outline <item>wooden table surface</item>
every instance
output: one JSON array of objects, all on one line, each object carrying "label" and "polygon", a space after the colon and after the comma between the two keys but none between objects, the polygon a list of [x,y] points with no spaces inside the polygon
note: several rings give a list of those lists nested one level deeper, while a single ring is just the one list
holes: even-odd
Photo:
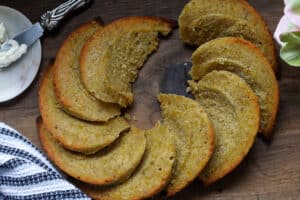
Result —
[{"label": "wooden table surface", "polygon": [[[182,199],[200,200],[211,199],[242,199],[246,200],[259,199],[300,199],[300,73],[300,69],[290,67],[280,61],[280,67],[279,81],[281,97],[274,138],[267,142],[258,137],[254,146],[246,158],[236,170],[218,183],[208,188],[203,188],[197,180],[182,192],[171,199],[177,200]],[[177,19],[182,8],[187,1],[183,0],[99,0],[95,0],[88,10],[81,12],[66,20],[62,27],[54,33],[45,37],[42,41],[43,49],[43,57],[39,74],[29,89],[23,94],[14,100],[0,105],[0,120],[15,128],[32,140],[40,148],[35,125],[35,121],[39,114],[37,93],[41,72],[55,56],[58,49],[68,34],[79,25],[100,15],[106,24],[117,18],[132,15],[154,15]],[[178,33],[176,29],[171,37],[162,40],[158,51],[145,64],[134,87],[134,92],[137,100],[130,112],[136,116],[136,125],[142,128],[149,128],[160,118],[159,107],[154,97],[159,91],[160,74],[165,67],[171,64],[183,62],[190,59],[192,50],[183,45],[178,38]],[[24,1],[16,0],[1,0],[0,4],[15,8],[25,14],[33,21],[37,21],[43,12],[58,5],[63,0],[28,0]],[[282,14],[283,6],[282,0],[250,0],[249,2],[261,13],[266,20],[273,33]]]}]

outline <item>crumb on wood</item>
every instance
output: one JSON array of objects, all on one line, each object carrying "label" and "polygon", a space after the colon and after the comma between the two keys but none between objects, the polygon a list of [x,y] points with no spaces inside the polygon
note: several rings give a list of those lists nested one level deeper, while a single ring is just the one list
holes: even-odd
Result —
[{"label": "crumb on wood", "polygon": [[129,121],[131,120],[131,116],[127,113],[125,113],[124,118]]},{"label": "crumb on wood", "polygon": [[186,90],[187,93],[190,93],[191,92],[191,88],[189,87],[187,87]]},{"label": "crumb on wood", "polygon": [[135,115],[131,116],[130,114],[126,113],[125,112],[124,118],[129,121],[131,120],[132,121],[137,121],[136,116]]}]

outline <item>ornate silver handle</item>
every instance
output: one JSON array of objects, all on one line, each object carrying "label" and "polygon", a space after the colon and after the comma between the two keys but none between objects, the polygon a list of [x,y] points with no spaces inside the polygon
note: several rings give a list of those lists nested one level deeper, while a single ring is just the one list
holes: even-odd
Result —
[{"label": "ornate silver handle", "polygon": [[48,11],[41,16],[41,20],[40,22],[42,26],[46,29],[50,31],[57,27],[60,21],[67,15],[71,12],[86,5],[92,1],[90,0],[69,0],[64,3],[60,5],[54,9],[50,11]]}]

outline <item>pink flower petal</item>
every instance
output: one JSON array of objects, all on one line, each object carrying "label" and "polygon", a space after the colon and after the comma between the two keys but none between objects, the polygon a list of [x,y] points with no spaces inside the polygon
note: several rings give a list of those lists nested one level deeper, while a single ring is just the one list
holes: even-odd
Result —
[{"label": "pink flower petal", "polygon": [[291,0],[284,0],[284,4],[287,5],[290,1]]},{"label": "pink flower petal", "polygon": [[300,13],[296,13],[293,9],[293,4],[291,3],[287,3],[285,8],[284,11],[285,15],[288,17],[291,22],[300,28]]},{"label": "pink flower petal", "polygon": [[279,44],[282,45],[282,43],[280,39],[280,35],[283,33],[290,32],[300,31],[300,28],[299,28],[294,25],[293,24],[285,14],[280,20],[278,25],[277,26],[276,31],[275,29],[274,37]]}]

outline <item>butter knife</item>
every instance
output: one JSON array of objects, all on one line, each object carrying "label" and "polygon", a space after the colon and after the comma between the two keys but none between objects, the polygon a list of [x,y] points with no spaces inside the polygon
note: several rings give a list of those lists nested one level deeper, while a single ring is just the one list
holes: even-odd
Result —
[{"label": "butter knife", "polygon": [[[69,15],[71,12],[85,6],[91,2],[91,0],[69,0],[64,3],[60,5],[52,10],[48,11],[41,16],[41,20],[22,32],[18,34],[12,38],[11,39],[15,40],[20,44],[26,44],[28,48],[29,47],[33,44],[41,37],[42,37],[45,31],[51,31],[57,27],[65,16]],[[11,46],[12,45],[6,42],[0,46],[0,52],[9,50]]]}]

